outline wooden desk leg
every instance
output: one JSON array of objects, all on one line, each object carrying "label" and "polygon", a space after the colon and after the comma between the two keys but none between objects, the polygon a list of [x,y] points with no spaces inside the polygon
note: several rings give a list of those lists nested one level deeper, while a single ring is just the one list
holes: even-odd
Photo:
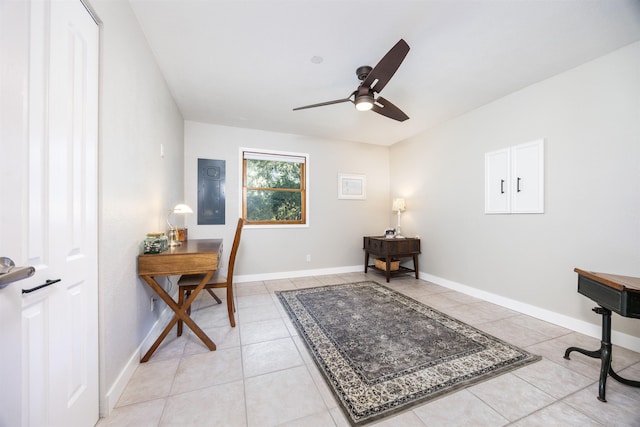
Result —
[{"label": "wooden desk leg", "polygon": [[173,299],[157,282],[153,277],[147,276],[141,276],[145,281],[175,313],[172,319],[142,358],[141,362],[146,362],[159,346],[169,333],[178,320],[182,320],[205,344],[212,351],[216,349],[215,344],[211,340],[195,323],[186,312],[204,286],[213,275],[213,270],[205,275],[203,279],[182,306],[179,306]]},{"label": "wooden desk leg", "polygon": [[366,249],[365,251],[365,256],[364,269],[364,273],[367,273],[368,269],[369,257],[370,255],[368,251]]},{"label": "wooden desk leg", "polygon": [[390,272],[391,264],[390,266],[391,261],[391,257],[387,256],[386,259],[386,269],[385,273],[386,277],[386,282],[388,283],[390,280]]},{"label": "wooden desk leg", "polygon": [[150,348],[141,359],[141,363],[147,362],[155,351],[159,346],[164,339],[169,333],[175,322],[171,321],[173,322],[170,322],[170,327],[166,327]]},{"label": "wooden desk leg", "polygon": [[419,279],[419,273],[418,260],[418,256],[419,255],[415,254],[413,256],[413,261],[415,273],[415,278],[418,279]]},{"label": "wooden desk leg", "polygon": [[193,291],[191,295],[184,304],[181,309],[179,314],[176,315],[175,322],[177,322],[179,317],[205,344],[211,351],[216,350],[216,346],[213,342],[190,317],[186,312],[196,298],[197,296],[214,274],[214,272],[212,271],[206,275],[200,283]]}]

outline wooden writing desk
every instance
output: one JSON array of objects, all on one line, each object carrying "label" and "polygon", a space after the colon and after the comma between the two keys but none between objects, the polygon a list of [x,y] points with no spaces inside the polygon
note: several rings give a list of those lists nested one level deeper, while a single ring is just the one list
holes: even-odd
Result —
[{"label": "wooden writing desk", "polygon": [[[197,239],[183,242],[181,246],[171,247],[165,252],[157,254],[142,254],[138,256],[138,273],[142,278],[175,313],[172,319],[141,360],[141,362],[146,362],[171,330],[178,320],[182,320],[205,344],[212,351],[216,349],[215,344],[197,325],[187,314],[187,310],[217,269],[222,251],[222,239]],[[184,275],[182,274],[205,274],[203,279],[181,307],[155,279],[155,277]]]},{"label": "wooden writing desk", "polygon": [[577,268],[573,270],[578,274],[578,292],[588,297],[600,305],[592,310],[602,316],[602,336],[600,350],[590,351],[575,347],[568,347],[563,358],[568,359],[571,352],[576,351],[590,357],[601,359],[598,400],[606,402],[605,394],[606,382],[608,375],[624,384],[635,387],[640,387],[640,382],[626,379],[618,375],[611,366],[612,355],[611,332],[611,315],[612,311],[626,317],[640,318],[640,278],[584,271]]}]

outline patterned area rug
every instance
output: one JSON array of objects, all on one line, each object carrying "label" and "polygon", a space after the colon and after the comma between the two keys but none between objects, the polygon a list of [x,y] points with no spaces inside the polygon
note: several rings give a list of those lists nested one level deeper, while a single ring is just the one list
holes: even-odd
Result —
[{"label": "patterned area rug", "polygon": [[540,359],[518,348],[375,282],[368,281],[346,284],[277,292],[278,297],[288,313],[352,425],[362,425],[409,408],[432,398],[489,378]]}]

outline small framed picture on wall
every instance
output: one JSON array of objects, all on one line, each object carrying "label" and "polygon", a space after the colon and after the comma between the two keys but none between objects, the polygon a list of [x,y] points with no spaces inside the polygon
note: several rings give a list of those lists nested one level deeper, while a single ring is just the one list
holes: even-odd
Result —
[{"label": "small framed picture on wall", "polygon": [[366,200],[366,176],[358,174],[346,174],[340,173],[338,176],[338,199],[347,199]]}]

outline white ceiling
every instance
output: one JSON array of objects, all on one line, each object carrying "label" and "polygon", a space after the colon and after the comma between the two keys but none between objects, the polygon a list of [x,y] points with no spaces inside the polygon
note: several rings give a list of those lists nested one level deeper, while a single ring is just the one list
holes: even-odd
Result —
[{"label": "white ceiling", "polygon": [[[421,132],[435,125],[640,39],[640,0],[278,0],[129,0],[185,120],[343,140],[389,145]],[[412,48],[400,68],[382,92],[383,96],[404,111],[411,119],[401,123],[371,112],[357,112],[351,102],[293,112],[291,108],[346,97],[359,86],[355,71],[361,65],[374,66],[400,38],[404,38]],[[314,56],[324,59],[320,64],[313,63]]]}]

